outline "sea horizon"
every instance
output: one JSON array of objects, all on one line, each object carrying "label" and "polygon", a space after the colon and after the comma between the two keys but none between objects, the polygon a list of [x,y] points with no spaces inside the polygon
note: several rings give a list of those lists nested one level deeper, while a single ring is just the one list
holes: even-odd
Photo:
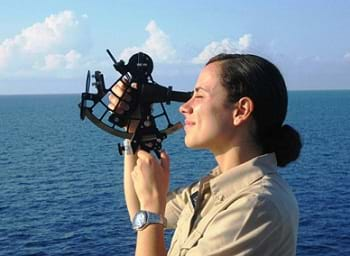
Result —
[{"label": "sea horizon", "polygon": [[[81,94],[83,91],[79,92],[70,92],[64,93],[66,92],[54,93],[56,92],[48,93],[29,93],[31,92],[26,93],[22,93],[20,94],[16,93],[12,94],[10,93],[8,94],[4,93],[0,93],[0,96],[41,96],[60,95],[74,95]],[[322,88],[318,89],[289,89],[286,91],[291,92],[322,92],[337,91],[335,92],[342,91],[350,91],[350,88],[334,88],[336,89],[326,88],[324,89]]]}]

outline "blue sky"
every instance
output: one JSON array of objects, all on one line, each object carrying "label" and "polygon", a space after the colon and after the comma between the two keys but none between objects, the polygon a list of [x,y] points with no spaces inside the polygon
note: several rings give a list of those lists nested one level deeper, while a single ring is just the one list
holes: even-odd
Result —
[{"label": "blue sky", "polygon": [[135,1],[131,0],[97,1],[68,0],[53,1],[48,0],[24,1],[14,0],[10,1],[0,0],[1,7],[0,28],[0,94],[19,94],[78,93],[83,90],[87,70],[101,70],[105,75],[107,84],[117,79],[118,75],[113,69],[105,50],[110,49],[117,59],[123,59],[127,61],[131,54],[141,51],[148,53],[154,61],[153,79],[162,85],[170,85],[179,90],[190,90],[193,86],[200,69],[208,58],[220,52],[236,52],[257,54],[267,58],[273,62],[281,69],[290,90],[317,89],[350,89],[350,1],[232,1],[226,0],[178,1]]}]

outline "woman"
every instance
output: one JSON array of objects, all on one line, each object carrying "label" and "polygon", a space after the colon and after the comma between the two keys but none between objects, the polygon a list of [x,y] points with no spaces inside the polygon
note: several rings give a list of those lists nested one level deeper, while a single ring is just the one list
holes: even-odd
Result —
[{"label": "woman", "polygon": [[[207,176],[187,187],[168,193],[170,160],[166,153],[162,152],[160,161],[147,152],[139,150],[135,155],[125,155],[124,176],[125,196],[130,216],[137,231],[136,255],[166,255],[163,228],[177,228],[167,255],[295,255],[298,224],[298,207],[294,196],[288,186],[276,172],[277,166],[284,166],[298,158],[302,146],[298,132],[291,127],[283,124],[287,110],[287,90],[282,76],[277,68],[267,60],[254,55],[221,54],[214,57],[205,65],[197,80],[192,98],[180,107],[180,112],[184,115],[185,143],[187,147],[209,149],[214,156],[218,166]],[[121,82],[112,89],[119,96],[125,89]],[[109,108],[114,109],[119,99],[111,94]],[[129,108],[127,104],[121,104],[115,111],[121,113]],[[150,219],[146,220],[147,213]]]}]

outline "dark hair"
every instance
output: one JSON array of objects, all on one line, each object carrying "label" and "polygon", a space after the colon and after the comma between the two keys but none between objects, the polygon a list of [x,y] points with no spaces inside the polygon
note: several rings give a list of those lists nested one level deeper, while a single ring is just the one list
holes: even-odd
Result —
[{"label": "dark hair", "polygon": [[295,129],[288,125],[283,125],[287,112],[288,98],[286,86],[283,78],[279,70],[275,65],[263,58],[255,55],[247,54],[219,54],[208,61],[206,65],[215,62],[220,62],[221,66],[221,74],[222,84],[228,92],[228,98],[229,102],[236,102],[242,97],[250,97],[254,103],[253,117],[256,123],[256,132],[255,136],[258,143],[262,146],[264,153],[275,152],[278,166],[284,166],[298,158],[302,145],[300,135]]}]

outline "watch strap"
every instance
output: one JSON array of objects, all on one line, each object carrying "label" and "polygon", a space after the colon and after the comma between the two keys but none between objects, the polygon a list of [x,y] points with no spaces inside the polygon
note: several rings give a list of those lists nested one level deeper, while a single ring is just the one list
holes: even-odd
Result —
[{"label": "watch strap", "polygon": [[162,215],[153,213],[151,212],[146,211],[148,216],[147,221],[148,224],[162,224],[164,227],[166,224],[165,216],[164,218]]},{"label": "watch strap", "polygon": [[[137,231],[142,230],[151,224],[160,224],[164,226],[166,225],[166,218],[162,216],[162,215],[147,211],[141,210],[135,214],[132,225],[134,230]],[[140,216],[142,216],[142,223],[140,223]]]}]

